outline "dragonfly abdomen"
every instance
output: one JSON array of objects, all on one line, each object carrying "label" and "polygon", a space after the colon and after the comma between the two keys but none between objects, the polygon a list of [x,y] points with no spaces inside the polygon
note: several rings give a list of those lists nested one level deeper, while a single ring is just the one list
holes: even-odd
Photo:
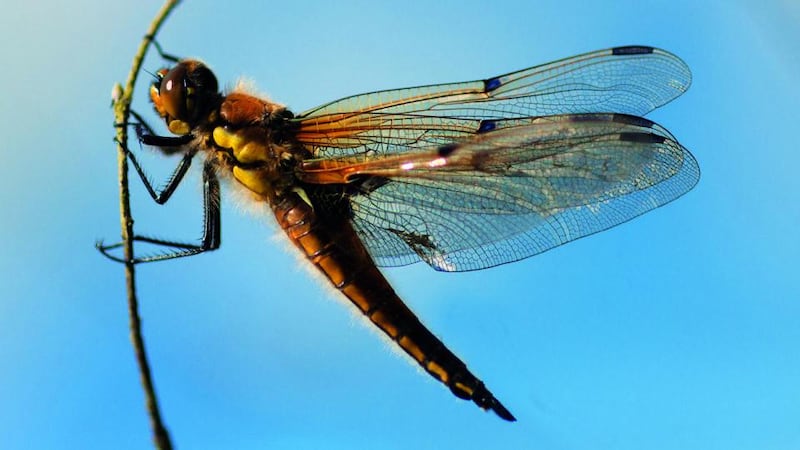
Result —
[{"label": "dragonfly abdomen", "polygon": [[299,193],[291,192],[273,202],[273,210],[280,225],[295,244],[306,256],[372,323],[378,327],[432,376],[449,387],[454,394],[460,398],[471,400],[484,409],[490,409],[506,420],[515,420],[513,416],[491,393],[480,380],[471,373],[463,362],[429,331],[397,295],[378,269],[346,217],[342,216],[333,222],[328,216],[325,221],[319,220],[312,206]]}]

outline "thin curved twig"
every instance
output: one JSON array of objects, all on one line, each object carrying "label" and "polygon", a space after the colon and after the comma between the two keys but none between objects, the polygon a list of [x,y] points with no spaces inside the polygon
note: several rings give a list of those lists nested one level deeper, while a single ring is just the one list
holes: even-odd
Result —
[{"label": "thin curved twig", "polygon": [[130,206],[128,183],[128,164],[126,151],[128,138],[128,129],[127,124],[131,113],[130,106],[133,96],[134,87],[145,55],[161,25],[180,0],[167,0],[155,17],[136,53],[124,89],[118,83],[114,89],[114,113],[117,132],[116,137],[118,156],[118,172],[120,188],[121,235],[123,246],[131,339],[139,369],[141,380],[145,395],[148,414],[150,419],[154,443],[158,450],[172,450],[172,445],[168,432],[162,420],[160,413],[141,330],[141,322],[138,311],[138,301],[136,295],[135,272],[133,245],[133,219]]}]

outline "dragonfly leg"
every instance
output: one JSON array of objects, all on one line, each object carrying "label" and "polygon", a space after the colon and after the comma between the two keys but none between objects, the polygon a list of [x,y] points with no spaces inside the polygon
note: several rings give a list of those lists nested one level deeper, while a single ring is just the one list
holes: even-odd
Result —
[{"label": "dragonfly leg", "polygon": [[151,42],[156,49],[160,56],[165,60],[174,63],[180,62],[181,58],[168,53],[164,52],[160,44],[156,39],[154,35],[149,34],[144,37]]},{"label": "dragonfly leg", "polygon": [[196,149],[186,152],[160,191],[155,188],[142,168],[134,154],[126,148],[125,151],[127,156],[152,199],[159,204],[163,204],[167,202],[183,179],[191,165],[192,160],[196,153]]},{"label": "dragonfly leg", "polygon": [[[134,235],[132,239],[139,242],[143,242],[169,248],[169,252],[132,259],[132,264],[159,261],[195,255],[201,253],[218,249],[221,241],[220,186],[212,163],[208,162],[204,165],[203,178],[204,206],[204,218],[203,235],[199,244],[193,244],[161,239],[140,235]],[[191,158],[184,158],[172,176],[165,189],[159,194],[152,188],[139,167],[137,171],[147,187],[148,191],[159,204],[164,203],[170,196],[188,168]],[[96,243],[96,248],[105,256],[115,261],[124,263],[129,262],[124,259],[110,252],[123,246],[123,242],[107,245],[101,241]],[[185,160],[185,167],[181,174],[180,170]],[[160,203],[159,198],[164,198]],[[129,157],[133,156],[129,152]],[[135,167],[139,163],[134,163]]]},{"label": "dragonfly leg", "polygon": [[190,143],[194,137],[190,135],[176,136],[164,136],[156,135],[153,129],[142,116],[132,109],[131,114],[137,121],[116,125],[120,126],[133,126],[140,144],[157,147],[163,154],[170,155],[183,152],[184,156],[175,169],[162,189],[158,192],[144,171],[135,155],[125,143],[117,142],[122,146],[124,151],[153,200],[160,204],[166,203],[182,180],[191,165],[191,161],[197,152],[196,149],[186,148],[186,144]]}]

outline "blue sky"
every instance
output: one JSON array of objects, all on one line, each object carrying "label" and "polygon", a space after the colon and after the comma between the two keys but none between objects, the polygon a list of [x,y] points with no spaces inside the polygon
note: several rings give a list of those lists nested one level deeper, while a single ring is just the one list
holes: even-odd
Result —
[{"label": "blue sky", "polygon": [[[800,249],[796,133],[800,95],[800,7],[795,1],[675,1],[565,2],[475,2],[283,2],[279,7],[245,2],[222,8],[214,1],[187,1],[168,21],[159,39],[171,52],[205,59],[227,85],[246,75],[264,93],[298,111],[351,94],[378,89],[481,78],[596,49],[628,44],[656,45],[682,57],[693,70],[693,86],[683,97],[649,116],[669,129],[697,157],[703,174],[699,186],[678,201],[617,228],[518,263],[471,273],[442,275],[421,264],[387,271],[389,279],[418,315],[473,369],[520,420],[510,425],[456,398],[395,352],[298,262],[269,218],[244,213],[234,200],[223,204],[223,248],[212,254],[139,268],[141,312],[163,414],[177,448],[405,449],[409,448],[578,449],[795,449],[800,447],[800,293],[796,258]],[[150,433],[128,334],[122,267],[101,258],[93,248],[95,238],[115,239],[119,229],[111,86],[126,77],[131,57],[160,2],[82,2],[18,2],[4,7],[0,39],[4,93],[0,109],[4,163],[0,168],[0,235],[4,240],[0,259],[0,434],[5,449],[148,448]],[[167,207],[154,206],[135,182],[133,203],[137,229],[167,237],[193,237],[200,232],[200,188],[196,172]],[[153,157],[145,160],[153,175],[166,174],[174,163]],[[143,83],[139,89],[138,110],[149,113]],[[152,72],[163,64],[154,56],[145,65]]]}]

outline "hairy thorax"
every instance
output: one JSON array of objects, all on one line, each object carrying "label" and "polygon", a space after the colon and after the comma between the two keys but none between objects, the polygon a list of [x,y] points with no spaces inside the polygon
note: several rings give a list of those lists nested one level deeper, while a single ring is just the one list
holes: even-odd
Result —
[{"label": "hairy thorax", "polygon": [[234,92],[225,97],[219,108],[219,117],[210,131],[210,141],[206,147],[211,147],[220,166],[230,172],[234,179],[252,193],[269,201],[282,196],[286,188],[294,182],[294,166],[305,156],[283,138],[285,125],[283,121],[285,109],[280,105],[263,100],[241,92]]}]

